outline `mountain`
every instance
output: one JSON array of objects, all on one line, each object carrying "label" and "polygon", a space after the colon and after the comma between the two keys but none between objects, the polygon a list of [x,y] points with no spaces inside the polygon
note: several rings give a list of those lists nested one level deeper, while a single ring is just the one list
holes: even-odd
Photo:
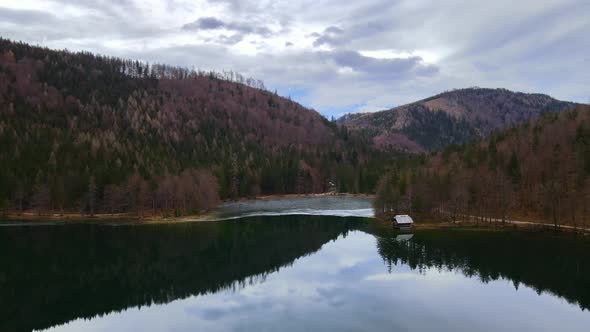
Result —
[{"label": "mountain", "polygon": [[263,194],[306,193],[330,190],[365,192],[373,189],[383,164],[360,135],[350,135],[345,128],[339,128],[316,112],[266,90],[261,82],[233,73],[198,72],[176,67],[95,55],[85,52],[58,51],[0,39],[0,209],[48,211],[118,212],[151,210],[178,214],[212,207],[218,199],[233,198]]},{"label": "mountain", "polygon": [[385,173],[377,189],[376,209],[382,213],[396,213],[410,211],[416,215],[434,216],[439,220],[448,218],[463,219],[465,215],[476,216],[481,221],[492,219],[528,220],[590,228],[590,118],[590,105],[580,105],[572,109],[557,113],[547,113],[516,127],[495,132],[486,139],[458,146],[450,146],[441,151],[426,156],[417,156],[412,163],[397,167],[396,171]]},{"label": "mountain", "polygon": [[447,92],[413,103],[383,111],[372,113],[348,114],[337,120],[338,124],[345,126],[352,130],[364,130],[372,136],[374,145],[382,149],[394,149],[415,152],[439,149],[452,144],[459,144],[485,137],[495,130],[510,127],[537,117],[542,114],[557,112],[574,107],[577,104],[557,100],[546,95],[515,92],[504,89],[467,88]]}]

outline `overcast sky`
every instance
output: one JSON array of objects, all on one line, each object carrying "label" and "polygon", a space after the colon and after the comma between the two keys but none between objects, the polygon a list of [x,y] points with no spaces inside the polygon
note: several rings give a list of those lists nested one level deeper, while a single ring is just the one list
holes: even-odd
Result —
[{"label": "overcast sky", "polygon": [[142,0],[0,0],[0,36],[50,47],[92,51],[104,54],[203,69],[232,70],[264,81],[267,87],[317,110],[327,116],[339,116],[346,112],[375,111],[417,100],[450,89],[474,86],[487,87],[502,87],[518,91],[546,93],[560,99],[588,103],[590,98],[590,0],[502,0],[486,1],[464,0],[372,0],[354,1],[332,0],[272,0]]}]

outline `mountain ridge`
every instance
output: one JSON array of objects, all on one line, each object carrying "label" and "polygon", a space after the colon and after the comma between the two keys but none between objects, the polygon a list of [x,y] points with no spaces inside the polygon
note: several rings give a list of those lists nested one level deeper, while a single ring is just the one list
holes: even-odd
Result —
[{"label": "mountain ridge", "polygon": [[317,112],[266,90],[260,81],[244,78],[235,73],[199,72],[183,68],[97,55],[85,52],[56,51],[0,38],[0,184],[0,210],[35,211],[127,212],[134,211],[141,215],[146,206],[163,214],[183,214],[210,208],[220,199],[256,196],[260,194],[311,193],[333,190],[352,192],[371,192],[384,165],[360,135],[348,135],[347,129],[339,128]]},{"label": "mountain ridge", "polygon": [[484,139],[460,145],[449,146],[442,150],[425,155],[416,155],[413,162],[403,165],[385,174],[377,187],[376,204],[376,213],[384,216],[409,212],[414,214],[450,220],[500,221],[521,220],[554,225],[566,224],[574,227],[587,228],[590,197],[590,105],[579,105],[574,108],[555,113],[545,113],[537,118],[508,129],[496,131]]},{"label": "mountain ridge", "polygon": [[511,127],[535,118],[544,113],[557,112],[575,107],[577,103],[557,100],[545,94],[517,92],[502,88],[485,88],[473,87],[448,91],[411,103],[372,113],[358,113],[347,114],[336,120],[336,123],[356,131],[363,130],[373,137],[373,144],[378,148],[386,150],[401,150],[409,152],[422,152],[439,149],[451,144],[461,144],[476,139],[483,138],[495,130]]}]

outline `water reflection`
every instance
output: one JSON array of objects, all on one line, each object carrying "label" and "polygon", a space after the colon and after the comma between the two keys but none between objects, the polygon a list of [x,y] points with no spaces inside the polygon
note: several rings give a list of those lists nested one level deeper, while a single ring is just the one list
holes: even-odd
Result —
[{"label": "water reflection", "polygon": [[167,302],[192,295],[203,294],[238,288],[250,283],[261,281],[269,274],[301,257],[317,250],[325,243],[359,226],[359,219],[315,217],[300,218],[289,216],[262,220],[257,218],[236,222],[188,224],[184,225],[126,226],[110,227],[87,225],[73,225],[66,227],[0,227],[0,331],[25,331],[45,328],[77,318],[87,318],[131,307]]},{"label": "water reflection", "polygon": [[469,277],[476,277],[484,283],[500,279],[509,279],[517,290],[521,283],[533,288],[537,293],[548,292],[564,298],[571,303],[577,304],[582,309],[590,309],[590,240],[583,238],[577,238],[573,235],[557,235],[548,233],[538,234],[531,234],[524,232],[514,232],[432,230],[419,232],[409,241],[400,241],[400,236],[394,237],[390,236],[378,237],[377,245],[379,253],[384,259],[390,270],[395,265],[407,265],[420,271],[434,268],[447,271],[456,270]]},{"label": "water reflection", "polygon": [[372,330],[441,331],[554,330],[583,331],[590,324],[589,305],[590,277],[587,239],[551,235],[502,232],[445,230],[419,231],[412,234],[398,234],[388,229],[381,229],[363,219],[311,216],[285,216],[242,219],[238,221],[176,225],[99,227],[95,226],[0,228],[0,331],[25,331],[48,328],[52,331],[113,331],[276,330],[289,331],[312,330]]}]

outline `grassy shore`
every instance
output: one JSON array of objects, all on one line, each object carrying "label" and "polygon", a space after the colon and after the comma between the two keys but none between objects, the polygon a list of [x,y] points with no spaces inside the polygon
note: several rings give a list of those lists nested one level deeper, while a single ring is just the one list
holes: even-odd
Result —
[{"label": "grassy shore", "polygon": [[[559,225],[556,229],[554,225],[540,222],[532,222],[510,221],[503,223],[501,221],[485,222],[471,222],[457,221],[455,222],[443,220],[432,217],[416,217],[412,228],[415,230],[442,229],[456,229],[501,231],[502,230],[540,231],[551,231],[575,233],[590,235],[590,228],[575,227],[568,225]],[[390,221],[382,218],[375,218],[373,221],[381,227],[393,227]]]}]

